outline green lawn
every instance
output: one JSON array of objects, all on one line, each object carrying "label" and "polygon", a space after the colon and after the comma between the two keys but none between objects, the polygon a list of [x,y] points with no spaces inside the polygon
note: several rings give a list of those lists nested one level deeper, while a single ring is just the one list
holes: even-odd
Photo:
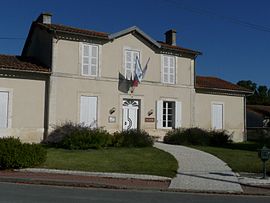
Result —
[{"label": "green lawn", "polygon": [[153,147],[149,147],[147,148],[114,148],[95,150],[86,150],[82,151],[78,150],[69,150],[49,148],[47,150],[47,161],[40,167],[47,168],[57,169],[74,170],[84,171],[101,172],[113,172],[124,173],[147,174],[164,176],[169,177],[175,177],[178,166],[177,162],[173,156],[165,152],[160,150]]},{"label": "green lawn", "polygon": [[[207,152],[216,156],[225,162],[231,167],[233,171],[238,172],[245,172],[260,173],[262,170],[262,163],[260,159],[258,157],[258,153],[256,150],[256,146],[253,146],[249,144],[234,144],[229,148],[212,147],[200,146],[191,146],[196,149]],[[270,169],[270,161],[268,161],[267,164],[267,170],[269,173]],[[250,148],[247,148],[248,145],[250,145]]]}]

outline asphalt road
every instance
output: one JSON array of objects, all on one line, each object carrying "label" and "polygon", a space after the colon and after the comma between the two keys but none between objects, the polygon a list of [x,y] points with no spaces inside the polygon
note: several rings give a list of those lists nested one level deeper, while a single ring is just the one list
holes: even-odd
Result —
[{"label": "asphalt road", "polygon": [[181,202],[198,203],[196,202],[205,203],[221,203],[225,202],[244,203],[248,203],[252,202],[257,203],[264,202],[262,203],[270,202],[270,197],[262,196],[251,196],[229,195],[220,195],[200,194],[182,193],[170,192],[148,191],[120,190],[97,189],[62,187],[50,186],[28,185],[5,183],[0,183],[0,202],[25,202],[29,203],[34,202],[62,202],[67,203],[72,202],[76,202],[119,203],[138,203],[151,202],[157,203],[164,202],[177,203]]}]

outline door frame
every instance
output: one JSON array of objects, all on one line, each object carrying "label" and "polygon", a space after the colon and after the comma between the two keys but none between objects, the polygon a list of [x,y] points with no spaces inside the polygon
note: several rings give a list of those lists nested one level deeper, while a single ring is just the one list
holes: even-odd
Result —
[{"label": "door frame", "polygon": [[122,104],[121,109],[122,113],[121,116],[122,114],[122,119],[120,120],[122,120],[121,124],[122,128],[122,130],[124,130],[124,126],[123,124],[124,120],[123,115],[124,117],[124,112],[123,114],[124,108],[123,103],[125,100],[128,101],[136,101],[138,102],[137,117],[137,129],[140,129],[141,125],[140,126],[141,116],[141,100],[139,99],[133,99],[127,98],[123,98],[122,100]]}]

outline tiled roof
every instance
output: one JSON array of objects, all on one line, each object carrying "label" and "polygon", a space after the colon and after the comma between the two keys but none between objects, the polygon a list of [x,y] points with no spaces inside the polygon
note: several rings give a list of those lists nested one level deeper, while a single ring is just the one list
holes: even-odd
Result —
[{"label": "tiled roof", "polygon": [[[93,30],[82,29],[68,26],[57,24],[45,24],[37,22],[36,21],[37,25],[50,30],[53,30],[61,32],[66,32],[66,33],[82,35],[88,37],[94,37],[106,40],[109,40],[109,33],[95,31]],[[164,43],[166,42],[157,41],[157,43],[161,45],[161,48],[166,49],[168,49],[176,51],[184,52],[196,55],[200,55],[201,54],[200,52],[184,48],[179,46],[175,46],[168,44]]]},{"label": "tiled roof", "polygon": [[247,111],[251,111],[261,114],[265,115],[270,116],[270,106],[258,105],[247,105]]},{"label": "tiled roof", "polygon": [[252,93],[252,91],[248,89],[242,87],[227,81],[214,77],[196,76],[196,89],[209,89],[219,91],[230,91],[239,92]]},{"label": "tiled roof", "polygon": [[32,58],[27,58],[19,56],[7,55],[0,55],[0,70],[16,70],[28,72],[41,72],[48,73],[50,72],[49,69],[43,66],[38,62]]},{"label": "tiled roof", "polygon": [[66,32],[74,34],[79,34],[91,37],[95,37],[107,39],[109,34],[104,32],[99,32],[91,30],[81,29],[73,27],[61,25],[59,24],[48,24],[36,23],[40,26],[49,29],[59,31]]},{"label": "tiled roof", "polygon": [[169,49],[177,51],[187,52],[188,53],[192,53],[197,55],[201,55],[201,52],[196,51],[189,49],[184,48],[179,46],[175,46],[173,45],[167,44],[164,42],[158,41],[158,42],[161,46],[162,48]]}]

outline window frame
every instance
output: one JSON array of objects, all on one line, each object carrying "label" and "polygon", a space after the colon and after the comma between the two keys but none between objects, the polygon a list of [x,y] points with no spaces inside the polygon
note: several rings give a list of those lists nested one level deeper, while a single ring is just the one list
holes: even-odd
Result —
[{"label": "window frame", "polygon": [[[176,56],[168,55],[163,54],[161,58],[162,58],[161,63],[162,70],[161,71],[162,76],[161,77],[161,82],[164,84],[176,84],[176,61],[177,63],[176,58]],[[165,58],[168,58],[168,65],[167,67],[168,69],[167,73],[168,81],[165,81]],[[173,62],[174,66],[170,66],[170,59],[173,59]],[[173,75],[173,81],[170,81],[170,76]],[[170,73],[170,71],[172,68],[173,67],[174,71],[173,69],[173,74]]]},{"label": "window frame", "polygon": [[[176,102],[174,101],[169,101],[163,100],[162,105],[162,128],[165,129],[173,129],[175,128],[176,110]],[[172,105],[172,118],[171,123],[172,121],[172,125],[170,128],[168,125],[168,120],[169,122],[168,117],[169,117],[168,110],[169,110],[168,105],[170,102]],[[164,112],[163,114],[164,108],[164,104],[166,104],[165,111],[166,111],[165,114],[165,118],[166,118],[165,122],[166,122],[165,126],[163,125],[164,121]]]},{"label": "window frame", "polygon": [[[136,49],[128,48],[124,48],[123,53],[124,51],[123,56],[124,63],[123,61],[124,75],[125,79],[129,80],[131,80],[129,79],[134,80],[135,65],[136,63],[134,56],[134,53],[138,53],[139,62],[141,59],[141,51]],[[128,79],[127,76],[127,70],[126,65],[127,63],[126,58],[126,54],[127,52],[131,52],[131,62],[133,65],[131,67],[131,78]],[[133,60],[133,64],[132,62]]]},{"label": "window frame", "polygon": [[99,101],[100,103],[99,98],[99,96],[90,94],[80,94],[78,98],[78,121],[80,124],[84,124],[84,125],[89,127],[89,125],[86,125],[82,120],[82,107],[81,103],[82,101],[82,97],[90,98],[94,98],[96,99],[96,103],[95,106],[96,104],[95,115],[96,119],[95,120],[95,126],[90,126],[91,128],[95,128],[99,126]]},{"label": "window frame", "polygon": [[[224,130],[225,128],[225,104],[224,102],[214,101],[212,102],[211,103],[211,129],[220,130]],[[222,128],[219,129],[215,128],[214,127],[214,121],[213,116],[214,118],[213,113],[213,106],[216,105],[222,105]]]},{"label": "window frame", "polygon": [[[81,74],[82,76],[93,77],[98,77],[99,75],[100,67],[99,69],[100,63],[100,46],[97,44],[85,43],[81,43]],[[84,64],[85,66],[84,59],[84,46],[88,46],[89,50],[88,63],[88,74],[85,74],[84,71]],[[96,60],[96,74],[91,74],[92,70],[92,64],[91,62],[93,58],[95,58]],[[97,49],[96,57],[94,57],[93,57],[92,52],[92,48],[94,47],[98,48]],[[91,56],[90,54],[91,52]]]}]

